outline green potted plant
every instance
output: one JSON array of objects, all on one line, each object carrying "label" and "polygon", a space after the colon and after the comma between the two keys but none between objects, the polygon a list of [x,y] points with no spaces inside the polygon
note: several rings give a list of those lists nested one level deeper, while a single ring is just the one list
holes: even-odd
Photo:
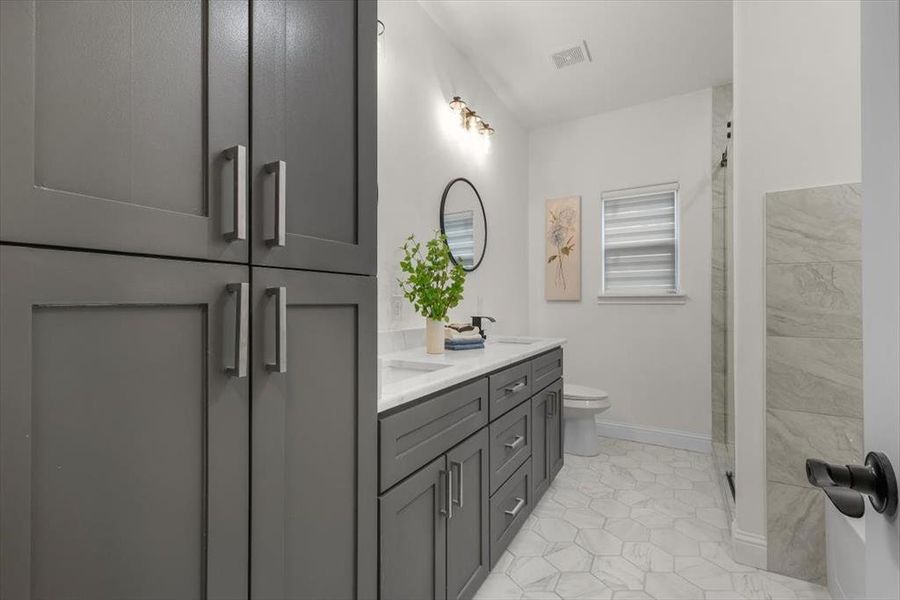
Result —
[{"label": "green potted plant", "polygon": [[421,243],[416,240],[414,235],[410,235],[401,248],[404,254],[400,262],[400,268],[405,275],[405,279],[398,279],[403,294],[417,312],[426,318],[426,351],[431,354],[440,354],[444,352],[444,324],[448,319],[448,311],[458,305],[463,296],[465,272],[462,267],[451,260],[445,235],[436,230],[434,238],[425,243],[425,250],[423,255]]}]

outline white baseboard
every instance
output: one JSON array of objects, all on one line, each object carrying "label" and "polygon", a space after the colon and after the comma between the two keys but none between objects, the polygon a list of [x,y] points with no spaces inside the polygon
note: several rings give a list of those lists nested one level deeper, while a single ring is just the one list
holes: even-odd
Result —
[{"label": "white baseboard", "polygon": [[739,528],[734,521],[731,528],[732,534],[732,544],[735,561],[742,564],[762,569],[767,569],[767,541],[765,537],[760,535],[744,531]]},{"label": "white baseboard", "polygon": [[603,421],[597,421],[597,428],[599,436],[621,439],[705,453],[710,454],[712,449],[710,436],[676,430],[661,428]]}]

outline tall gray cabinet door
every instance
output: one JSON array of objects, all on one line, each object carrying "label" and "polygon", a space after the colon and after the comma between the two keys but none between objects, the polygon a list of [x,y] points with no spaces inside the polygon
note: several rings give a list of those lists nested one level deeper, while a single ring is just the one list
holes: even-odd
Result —
[{"label": "tall gray cabinet door", "polygon": [[253,125],[252,203],[254,208],[252,264],[373,275],[376,271],[376,102],[376,2],[364,0],[260,0],[253,3],[252,79]]},{"label": "tall gray cabinet door", "polygon": [[248,281],[247,267],[5,246],[0,246],[0,331],[0,560],[0,597],[11,599],[52,599],[245,598],[248,584],[249,444],[249,379],[230,376],[225,367],[234,367],[237,337],[235,328],[248,314],[240,309],[241,284]]},{"label": "tall gray cabinet door", "polygon": [[549,486],[551,475],[550,471],[551,467],[549,458],[550,446],[550,411],[553,394],[548,387],[531,398],[532,422],[532,438],[533,442],[532,455],[532,471],[534,500],[535,506]]},{"label": "tall gray cabinet door", "polygon": [[563,407],[563,380],[559,379],[545,390],[549,395],[550,417],[547,422],[548,432],[548,451],[547,456],[550,472],[551,481],[561,469],[564,462],[564,430]]},{"label": "tall gray cabinet door", "polygon": [[251,596],[255,598],[326,599],[373,598],[377,592],[377,541],[376,278],[253,267],[253,336]]},{"label": "tall gray cabinet door", "polygon": [[0,194],[0,239],[6,241],[243,262],[248,258],[248,243],[235,233],[235,208],[246,209],[246,151],[236,152],[230,160],[226,151],[249,143],[249,3],[229,0],[183,0],[170,2],[156,1],[0,2]]},{"label": "tall gray cabinet door", "polygon": [[451,484],[451,512],[447,521],[447,599],[452,600],[471,599],[490,571],[489,477],[490,473],[489,450],[490,438],[488,427],[448,452],[447,458]]},{"label": "tall gray cabinet door", "polygon": [[441,456],[384,494],[379,500],[380,512],[380,598],[386,600],[447,600],[447,565],[446,560],[447,526],[446,519],[449,497],[448,474],[445,456]]}]

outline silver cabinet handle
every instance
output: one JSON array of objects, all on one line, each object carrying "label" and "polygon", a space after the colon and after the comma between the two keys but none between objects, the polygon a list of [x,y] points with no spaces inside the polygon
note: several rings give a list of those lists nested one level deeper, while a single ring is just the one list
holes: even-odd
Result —
[{"label": "silver cabinet handle", "polygon": [[441,515],[446,515],[448,520],[452,518],[452,486],[450,474],[447,470],[440,470],[440,482],[443,487],[440,500],[440,507],[439,511]]},{"label": "silver cabinet handle", "polygon": [[504,391],[508,393],[515,393],[526,387],[527,383],[521,381],[512,386],[506,387],[505,386]]},{"label": "silver cabinet handle", "polygon": [[266,288],[266,295],[275,297],[275,322],[276,334],[275,363],[266,362],[266,369],[271,372],[283,373],[287,372],[286,361],[287,330],[286,313],[286,286]]},{"label": "silver cabinet handle", "polygon": [[226,228],[224,232],[225,239],[229,241],[246,240],[247,236],[246,199],[247,163],[247,151],[245,146],[237,145],[225,150],[223,154],[226,160],[233,162],[233,192],[232,223],[230,229]]},{"label": "silver cabinet handle", "polygon": [[284,247],[286,234],[285,216],[286,198],[286,162],[280,160],[266,164],[265,169],[266,173],[275,174],[275,189],[273,211],[273,221],[271,235],[267,232],[265,241],[268,246],[277,247]]},{"label": "silver cabinet handle", "polygon": [[463,463],[461,462],[455,461],[451,463],[451,472],[455,466],[457,470],[457,499],[451,501],[457,504],[461,508],[463,508]]},{"label": "silver cabinet handle", "polygon": [[504,511],[506,515],[515,518],[521,510],[525,505],[526,501],[522,498],[516,498],[517,503],[515,507],[511,510]]},{"label": "silver cabinet handle", "polygon": [[237,294],[235,315],[234,348],[233,365],[225,365],[225,372],[232,376],[239,378],[246,377],[248,369],[249,305],[249,283],[229,283],[226,288],[229,293]]},{"label": "silver cabinet handle", "polygon": [[517,435],[512,442],[505,443],[504,446],[509,449],[514,450],[518,448],[525,442],[525,438],[521,435]]}]

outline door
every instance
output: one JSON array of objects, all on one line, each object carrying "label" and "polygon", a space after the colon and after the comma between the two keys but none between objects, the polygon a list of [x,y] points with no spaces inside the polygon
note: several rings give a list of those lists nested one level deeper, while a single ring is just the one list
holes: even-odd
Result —
[{"label": "door", "polygon": [[372,275],[376,272],[376,101],[376,1],[328,1],[265,0],[253,2],[253,159],[251,172],[254,215],[253,264]]},{"label": "door", "polygon": [[547,458],[549,466],[551,482],[558,473],[564,464],[564,421],[562,413],[563,405],[562,393],[563,389],[563,382],[561,378],[556,383],[549,385],[546,391],[550,395],[548,401],[550,409],[550,415],[547,422],[548,432],[548,451]]},{"label": "door", "polygon": [[445,456],[441,456],[390,490],[380,498],[380,598],[394,600],[445,600],[447,595],[446,547],[449,482]]},{"label": "door", "polygon": [[532,464],[533,492],[536,505],[549,486],[551,478],[549,457],[550,447],[549,433],[550,407],[552,396],[550,389],[546,389],[533,396],[531,401],[532,419]]},{"label": "door", "polygon": [[251,549],[252,597],[257,598],[325,599],[370,598],[376,595],[377,502],[376,383],[376,290],[374,278],[253,267],[253,293],[252,518]]},{"label": "door", "polygon": [[246,261],[246,148],[249,136],[249,14],[247,2],[185,0],[177,2],[0,2],[0,153],[0,239],[7,241],[230,261]]},{"label": "door", "polygon": [[246,334],[248,275],[246,267],[5,246],[0,246],[0,330],[0,594],[11,599],[50,598],[134,599],[139,598],[246,598],[249,494],[248,381],[243,368],[247,347],[238,338]]},{"label": "door", "polygon": [[[867,451],[883,451],[892,463],[895,472],[900,473],[900,114],[900,6],[896,0],[889,2],[861,2],[862,162],[864,194],[863,238],[864,414],[864,438]],[[900,518],[889,519],[867,506],[865,521],[866,598],[900,598]]]},{"label": "door", "polygon": [[451,600],[471,599],[490,571],[489,541],[490,537],[489,512],[489,431],[484,427],[480,432],[447,453],[447,459],[451,482],[451,509],[447,521],[447,598]]}]

